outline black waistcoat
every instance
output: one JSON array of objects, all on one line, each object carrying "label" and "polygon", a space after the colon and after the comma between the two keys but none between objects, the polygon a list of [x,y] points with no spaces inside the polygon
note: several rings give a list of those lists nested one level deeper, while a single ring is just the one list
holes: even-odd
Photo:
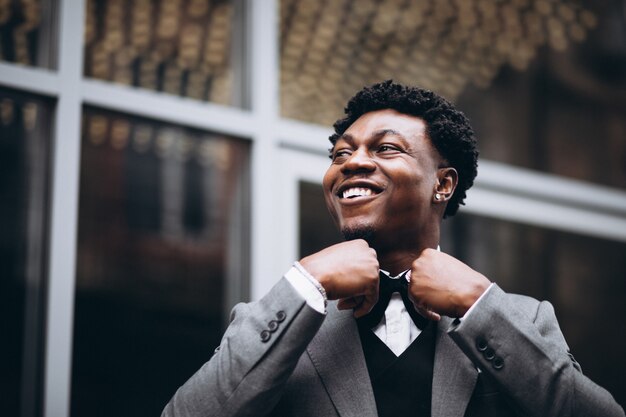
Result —
[{"label": "black waistcoat", "polygon": [[420,417],[430,417],[433,367],[434,359],[436,323],[430,323],[406,350],[398,357],[367,327],[359,324],[359,331],[365,358],[375,397],[379,417],[399,417],[403,416]]}]

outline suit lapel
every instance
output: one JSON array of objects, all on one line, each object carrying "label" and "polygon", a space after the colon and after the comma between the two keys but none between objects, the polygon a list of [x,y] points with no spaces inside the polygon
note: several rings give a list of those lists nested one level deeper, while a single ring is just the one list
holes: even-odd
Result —
[{"label": "suit lapel", "polygon": [[319,331],[307,348],[307,352],[320,377],[325,388],[340,416],[345,417],[376,417],[377,413],[373,391],[369,377],[356,323],[352,315],[352,310],[338,311],[334,303],[328,306],[328,315]]},{"label": "suit lapel", "polygon": [[437,329],[436,348],[435,353],[433,373],[431,417],[463,417],[477,380],[478,372],[472,363],[448,335],[446,331],[449,327],[452,320],[446,317],[442,317]]}]

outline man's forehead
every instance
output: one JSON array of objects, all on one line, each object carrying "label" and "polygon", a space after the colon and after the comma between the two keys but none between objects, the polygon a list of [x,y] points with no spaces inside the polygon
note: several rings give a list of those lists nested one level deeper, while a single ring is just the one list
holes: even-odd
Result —
[{"label": "man's forehead", "polygon": [[[376,139],[391,135],[392,136],[405,137],[402,133],[394,129],[386,128],[376,130],[368,133],[368,139]],[[348,142],[353,142],[357,139],[351,132],[347,131],[338,137],[337,141],[344,140]]]},{"label": "man's forehead", "polygon": [[336,142],[345,142],[352,143],[356,140],[375,140],[390,136],[394,136],[406,142],[420,141],[426,137],[426,123],[420,118],[389,109],[366,113],[357,119],[353,124],[348,127],[344,133],[338,136]]},{"label": "man's forehead", "polygon": [[384,109],[366,113],[361,116],[345,130],[344,135],[349,135],[353,137],[358,134],[362,134],[372,135],[381,132],[405,136],[420,135],[424,134],[426,130],[426,125],[423,119],[416,116],[405,114],[392,109]]}]

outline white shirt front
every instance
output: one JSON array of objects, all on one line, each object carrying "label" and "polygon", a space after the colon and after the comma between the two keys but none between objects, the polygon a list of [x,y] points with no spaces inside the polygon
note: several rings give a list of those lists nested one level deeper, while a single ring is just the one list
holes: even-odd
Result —
[{"label": "white shirt front", "polygon": [[[379,324],[375,326],[372,330],[380,340],[384,342],[391,351],[397,356],[401,355],[419,335],[421,331],[414,323],[405,306],[400,294],[396,292],[392,294],[384,315]],[[393,279],[402,279],[403,273],[395,277],[390,277]],[[384,273],[390,275],[385,271],[381,271]]]}]

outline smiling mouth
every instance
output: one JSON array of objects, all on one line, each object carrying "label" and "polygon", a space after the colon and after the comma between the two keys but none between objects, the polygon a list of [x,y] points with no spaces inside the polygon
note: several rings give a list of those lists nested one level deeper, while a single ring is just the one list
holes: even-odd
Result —
[{"label": "smiling mouth", "polygon": [[366,197],[378,194],[378,192],[370,188],[362,187],[350,187],[337,194],[342,199],[355,199],[359,198]]}]

